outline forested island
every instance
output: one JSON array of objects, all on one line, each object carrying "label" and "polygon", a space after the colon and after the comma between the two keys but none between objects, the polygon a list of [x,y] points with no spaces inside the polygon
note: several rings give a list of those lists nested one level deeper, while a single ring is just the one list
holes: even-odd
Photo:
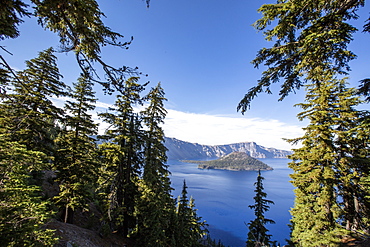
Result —
[{"label": "forested island", "polygon": [[267,170],[273,170],[273,168],[262,162],[254,158],[243,152],[234,152],[215,160],[206,161],[190,160],[185,160],[182,162],[194,163],[198,164],[198,168],[203,169],[220,169],[225,170],[242,171]]}]

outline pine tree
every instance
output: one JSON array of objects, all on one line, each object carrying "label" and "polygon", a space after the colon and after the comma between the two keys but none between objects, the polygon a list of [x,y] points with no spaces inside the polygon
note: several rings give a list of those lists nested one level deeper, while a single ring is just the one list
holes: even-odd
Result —
[{"label": "pine tree", "polygon": [[249,231],[248,234],[248,238],[246,246],[248,247],[265,246],[269,246],[274,242],[270,241],[271,235],[268,234],[268,229],[264,226],[268,223],[272,224],[276,223],[273,220],[265,218],[265,214],[270,208],[269,204],[274,204],[274,202],[270,200],[265,199],[267,195],[264,191],[263,182],[264,178],[259,170],[257,180],[254,185],[255,185],[256,189],[254,190],[255,194],[254,198],[255,204],[248,206],[252,209],[254,209],[254,213],[256,218],[248,223],[248,227]]},{"label": "pine tree", "polygon": [[[295,150],[291,167],[295,171],[292,176],[296,191],[296,204],[292,212],[293,239],[303,246],[333,245],[343,233],[341,224],[348,230],[354,231],[367,229],[369,201],[367,199],[368,184],[364,182],[368,177],[368,138],[365,133],[368,129],[368,114],[354,111],[352,107],[359,103],[352,93],[361,93],[369,97],[369,79],[362,80],[359,91],[347,90],[336,78],[348,74],[350,70],[349,62],[357,57],[348,47],[357,29],[353,24],[358,17],[358,10],[365,5],[363,1],[310,0],[306,1],[279,1],[275,4],[263,4],[259,10],[263,16],[254,24],[257,29],[263,31],[267,40],[275,42],[272,47],[261,49],[252,63],[257,67],[264,64],[267,68],[256,86],[251,88],[238,105],[238,109],[243,113],[248,109],[253,98],[262,92],[272,93],[271,85],[281,81],[280,100],[284,99],[289,93],[309,83],[309,91],[306,96],[308,103],[300,105],[305,111],[298,116],[301,120],[306,118],[311,121],[304,136],[290,141],[294,142],[303,141],[303,147]],[[370,32],[368,19],[362,31]],[[317,242],[309,243],[313,238]]]},{"label": "pine tree", "polygon": [[220,239],[217,243],[215,239],[211,239],[211,238],[208,234],[205,240],[204,245],[208,247],[225,247],[222,243]]},{"label": "pine tree", "polygon": [[60,75],[51,49],[40,53],[38,58],[27,61],[27,69],[20,72],[13,82],[13,93],[5,96],[0,105],[0,132],[2,139],[0,150],[1,162],[0,202],[1,220],[1,243],[7,246],[50,246],[55,240],[51,231],[41,229],[42,225],[49,219],[52,213],[49,208],[48,200],[41,200],[40,182],[34,179],[35,174],[42,175],[41,171],[49,166],[54,150],[53,135],[56,129],[54,122],[61,117],[61,110],[53,106],[48,96],[58,96],[63,94],[60,87],[64,85],[59,81]]},{"label": "pine tree", "polygon": [[338,187],[338,195],[341,199],[342,217],[343,224],[347,230],[355,232],[360,231],[366,232],[369,230],[370,210],[370,200],[366,198],[369,194],[368,187],[361,182],[364,178],[368,177],[370,173],[369,166],[369,152],[368,148],[369,140],[368,135],[364,134],[369,132],[369,127],[366,123],[369,113],[365,111],[359,111],[354,108],[362,103],[353,88],[346,88],[344,83],[339,83],[337,95],[338,101],[335,112],[337,116],[336,118],[335,135],[336,133],[335,143],[337,150],[336,172]]},{"label": "pine tree", "polygon": [[[74,52],[76,56],[76,60],[85,76],[97,82],[101,83],[108,92],[115,90],[119,90],[121,81],[116,78],[125,78],[136,73],[137,69],[134,69],[124,66],[117,68],[110,65],[101,59],[101,47],[109,45],[127,49],[133,38],[123,42],[124,37],[119,33],[113,31],[103,23],[102,18],[106,16],[100,9],[96,0],[65,0],[61,2],[51,1],[34,0],[27,2],[20,0],[9,0],[1,2],[2,15],[0,17],[0,39],[15,38],[19,36],[18,25],[23,22],[24,17],[28,17],[33,16],[37,18],[40,28],[44,28],[56,34],[59,38],[60,42],[60,46],[64,52]],[[104,77],[97,75],[98,71],[92,64],[101,65]],[[7,65],[7,62],[0,55],[0,60]],[[6,66],[7,70],[11,71],[10,66]],[[99,78],[107,78],[104,82]],[[2,72],[0,69],[0,77]]]},{"label": "pine tree", "polygon": [[177,223],[175,231],[176,246],[181,247],[188,247],[203,246],[200,242],[207,233],[206,227],[206,223],[197,215],[193,198],[188,199],[187,192],[187,186],[185,180],[184,181],[181,195],[178,199],[176,212],[177,214]]},{"label": "pine tree", "polygon": [[164,144],[164,134],[160,125],[162,124],[166,114],[166,111],[163,104],[164,99],[164,92],[159,83],[157,86],[150,91],[145,100],[149,101],[149,104],[145,110],[141,112],[143,123],[145,128],[144,155],[144,163],[143,174],[140,185],[141,192],[141,196],[138,207],[138,221],[137,238],[141,246],[170,246],[173,237],[172,232],[174,227],[171,221],[174,217],[175,209],[175,202],[172,197],[171,193],[172,189],[169,177],[168,165],[166,165],[167,158],[166,153],[166,148]]},{"label": "pine tree", "polygon": [[116,100],[115,107],[110,109],[113,113],[108,112],[100,114],[103,119],[113,127],[109,129],[104,137],[108,141],[99,146],[100,148],[104,162],[103,171],[104,175],[102,183],[105,185],[105,189],[108,218],[114,231],[126,238],[136,226],[136,220],[134,215],[137,198],[139,195],[138,182],[143,162],[142,153],[143,145],[141,123],[137,113],[134,112],[133,106],[141,103],[140,93],[144,88],[137,83],[138,78],[134,77],[127,80],[125,87],[120,90],[123,94],[118,95]]},{"label": "pine tree", "polygon": [[340,228],[335,220],[339,217],[339,209],[336,204],[335,189],[335,172],[333,168],[335,165],[335,149],[333,141],[334,136],[333,129],[333,114],[335,86],[331,81],[321,82],[321,86],[312,85],[308,90],[306,98],[308,103],[299,105],[305,110],[297,116],[301,119],[309,118],[311,122],[305,129],[305,135],[301,138],[303,147],[294,150],[294,154],[290,158],[294,161],[288,165],[295,172],[291,175],[293,185],[296,187],[295,192],[295,205],[291,212],[293,217],[291,221],[293,227],[291,240],[301,246],[334,246],[340,232]]},{"label": "pine tree", "polygon": [[13,80],[14,89],[14,93],[8,95],[2,106],[9,115],[8,127],[14,140],[26,145],[28,150],[40,151],[46,154],[50,160],[54,151],[54,140],[57,134],[58,128],[56,124],[62,119],[63,110],[55,106],[50,99],[50,97],[57,97],[65,95],[64,89],[66,85],[60,81],[62,77],[58,69],[56,62],[56,58],[53,54],[54,50],[51,48],[39,53],[38,57],[26,62],[27,67],[24,71],[20,71],[17,78]]},{"label": "pine tree", "polygon": [[28,12],[26,8],[29,6],[20,0],[11,0],[9,1],[5,1],[1,3],[2,10],[2,14],[0,17],[0,27],[1,25],[0,34],[0,40],[2,40],[6,38],[15,38],[19,36],[19,31],[17,27],[19,24],[23,22],[22,17],[23,16],[29,16],[32,14]]},{"label": "pine tree", "polygon": [[[39,186],[29,184],[30,176],[30,171],[37,169],[41,166],[45,156],[42,152],[29,150],[23,145],[11,140],[10,136],[1,125],[0,131],[0,136],[1,140],[0,145],[0,242],[2,246],[52,246],[56,241],[53,231],[41,228],[48,220],[51,216],[51,212],[47,201],[41,200],[40,191]],[[0,123],[7,119],[2,114]]]},{"label": "pine tree", "polygon": [[57,204],[63,207],[63,221],[69,223],[73,223],[73,215],[75,210],[81,208],[87,208],[87,203],[92,199],[91,195],[94,190],[95,184],[97,180],[97,171],[99,162],[98,158],[96,141],[92,136],[97,135],[97,124],[95,124],[89,112],[95,109],[94,105],[96,101],[92,87],[92,83],[83,77],[79,77],[78,83],[74,83],[74,90],[71,94],[72,100],[66,102],[65,110],[71,115],[66,116],[64,129],[56,140],[57,148],[58,148],[54,167],[57,172],[57,180],[59,183],[60,191],[59,195],[54,198]]},{"label": "pine tree", "polygon": [[[101,48],[108,45],[114,46],[127,49],[133,38],[125,42],[121,42],[124,37],[119,33],[112,31],[109,27],[105,26],[102,19],[105,15],[100,9],[96,0],[66,0],[62,2],[50,1],[32,0],[38,21],[41,26],[55,33],[59,36],[61,48],[65,52],[74,52],[78,63],[85,76],[92,80],[101,84],[107,92],[119,91],[122,87],[121,83],[123,82],[122,78],[126,78],[135,74],[136,70],[126,66],[116,68],[103,61],[101,55]],[[100,70],[96,70],[93,64],[101,65],[101,69],[104,73],[104,77],[100,76],[96,76]],[[99,78],[107,78],[103,81]]]},{"label": "pine tree", "polygon": [[[273,83],[281,82],[280,100],[284,99],[288,94],[300,88],[307,83],[311,83],[320,74],[325,71],[337,75],[346,75],[350,71],[349,62],[357,57],[348,47],[353,38],[353,34],[358,30],[354,25],[360,8],[364,6],[364,1],[313,0],[302,1],[284,0],[279,0],[272,4],[264,4],[258,10],[263,16],[253,24],[256,29],[263,32],[267,41],[275,43],[270,47],[260,49],[252,62],[256,68],[262,65],[266,68],[257,84],[248,91],[238,105],[238,109],[243,113],[248,109],[254,97],[263,92],[272,93],[271,87]],[[365,94],[369,95],[369,79],[362,81],[361,90]],[[368,19],[363,29],[364,33],[370,31],[370,20]]]},{"label": "pine tree", "polygon": [[[343,80],[334,79],[327,77],[320,82],[309,86],[306,98],[307,103],[299,104],[305,110],[297,116],[302,120],[306,118],[310,120],[310,124],[306,127],[304,136],[290,141],[295,142],[302,141],[303,147],[294,150],[294,154],[290,157],[293,161],[289,166],[295,172],[291,175],[296,194],[295,205],[292,211],[292,240],[300,246],[336,246],[342,236],[349,233],[344,230],[362,229],[367,228],[363,222],[368,222],[368,200],[366,200],[366,192],[360,182],[360,176],[367,174],[368,170],[367,146],[368,138],[362,138],[363,133],[360,115],[353,107],[359,104],[358,98],[353,96],[353,89],[347,89]],[[361,209],[357,207],[361,204]],[[363,220],[359,219],[364,216]],[[343,223],[344,227],[339,224]]]}]

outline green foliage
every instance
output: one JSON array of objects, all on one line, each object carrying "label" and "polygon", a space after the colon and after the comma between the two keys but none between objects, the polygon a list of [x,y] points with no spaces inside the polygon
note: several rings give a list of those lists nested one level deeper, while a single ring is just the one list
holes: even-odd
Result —
[{"label": "green foliage", "polygon": [[188,199],[187,192],[187,188],[185,180],[184,181],[181,197],[179,196],[177,204],[176,212],[177,216],[176,227],[175,232],[176,246],[181,247],[189,247],[202,246],[201,241],[208,231],[205,227],[208,225],[204,222],[206,221],[201,221],[201,217],[197,215],[193,198]]},{"label": "green foliage", "polygon": [[[101,59],[101,49],[103,46],[110,45],[128,49],[128,46],[131,42],[133,38],[126,42],[119,41],[124,37],[121,34],[114,32],[108,27],[103,24],[102,17],[106,17],[99,7],[98,3],[94,0],[66,0],[62,1],[42,0],[31,0],[35,5],[35,14],[38,18],[40,24],[45,28],[58,34],[63,51],[68,52],[73,50],[76,55],[77,61],[85,76],[92,80],[101,83],[110,94],[114,90],[120,91],[124,85],[124,79],[128,75],[135,73],[135,69],[124,66],[116,68],[109,65]],[[107,79],[107,81],[101,81],[99,76],[93,76],[97,74],[97,70],[93,67],[92,63],[97,63],[101,65]]]},{"label": "green foliage", "polygon": [[368,178],[370,173],[369,166],[369,149],[368,151],[369,138],[368,134],[370,129],[368,124],[369,112],[365,111],[359,111],[353,108],[361,103],[359,97],[355,96],[356,92],[353,88],[346,88],[343,83],[339,85],[338,94],[338,103],[336,107],[335,129],[335,144],[337,151],[337,162],[336,175],[338,182],[338,193],[341,198],[340,204],[342,211],[342,224],[346,229],[354,232],[359,231],[367,232],[369,229],[370,209],[369,190],[369,186],[362,183],[362,180]]},{"label": "green foliage", "polygon": [[240,102],[237,109],[244,113],[248,108],[252,100],[261,92],[272,93],[270,88],[272,84],[281,81],[280,100],[284,99],[288,94],[297,89],[309,81],[317,81],[323,72],[343,75],[349,72],[349,61],[355,59],[356,55],[348,49],[348,45],[352,40],[357,28],[352,25],[352,20],[358,18],[357,11],[364,5],[364,1],[318,0],[299,1],[287,0],[280,0],[273,4],[263,4],[259,10],[262,14],[262,18],[253,23],[256,29],[264,32],[266,40],[274,42],[272,48],[262,48],[252,62],[256,68],[262,65],[267,67],[257,85],[251,88]]},{"label": "green foliage", "polygon": [[92,197],[97,179],[98,166],[99,162],[96,141],[91,136],[97,134],[97,124],[94,123],[89,112],[95,108],[94,104],[96,100],[92,88],[92,83],[86,80],[86,78],[80,77],[77,83],[74,84],[74,92],[71,93],[72,99],[76,101],[67,101],[65,109],[70,115],[66,116],[64,129],[55,141],[58,148],[56,155],[54,167],[57,172],[57,180],[60,188],[60,193],[54,199],[58,205],[62,206],[63,210],[64,222],[73,223],[73,212],[78,208],[87,208],[87,204]]},{"label": "green foliage", "polygon": [[19,31],[17,27],[19,24],[23,22],[22,17],[25,16],[30,16],[30,14],[27,10],[28,5],[23,2],[24,1],[18,0],[9,0],[5,1],[2,1],[1,4],[0,27],[0,40],[4,40],[6,38],[15,38],[19,36]]},{"label": "green foliage", "polygon": [[139,246],[176,246],[173,240],[174,223],[175,213],[175,203],[169,192],[158,192],[160,183],[151,189],[143,179],[140,184],[140,198],[138,198],[136,206],[137,228],[133,237],[136,239]]},{"label": "green foliage", "polygon": [[[51,230],[43,230],[44,225],[51,216],[50,205],[46,198],[40,198],[41,192],[35,174],[41,177],[43,169],[54,169],[59,185],[60,193],[54,198],[57,205],[63,208],[65,222],[73,223],[73,210],[86,207],[94,190],[97,174],[97,167],[102,158],[100,169],[100,187],[98,193],[102,197],[109,229],[105,228],[106,232],[116,231],[127,238],[133,233],[147,246],[197,246],[202,235],[204,223],[199,222],[200,218],[196,215],[192,199],[182,206],[181,213],[176,213],[175,201],[170,194],[172,190],[169,175],[163,131],[160,126],[166,114],[164,106],[164,92],[160,85],[152,89],[146,97],[142,98],[140,94],[147,86],[138,84],[137,70],[124,66],[115,68],[101,59],[101,47],[109,45],[127,49],[132,40],[121,42],[123,36],[104,25],[102,20],[104,16],[95,0],[63,0],[59,1],[45,0],[32,0],[27,4],[20,0],[6,0],[1,3],[0,28],[0,39],[15,38],[19,35],[18,25],[23,21],[23,17],[35,16],[42,27],[59,35],[62,52],[74,52],[83,75],[79,80],[71,94],[64,92],[65,85],[61,80],[62,76],[57,68],[56,57],[52,48],[39,53],[39,57],[26,62],[27,68],[22,71],[15,73],[1,55],[0,58],[0,140],[0,243],[5,246],[52,246],[56,241]],[[97,156],[95,140],[90,137],[96,134],[96,127],[89,112],[94,109],[95,100],[91,81],[100,83],[108,93],[119,92],[114,108],[100,116],[111,126],[103,138],[107,141],[101,145]],[[180,217],[183,227],[192,228],[187,233],[192,245],[182,245],[183,239],[175,239],[180,233],[177,228]],[[66,103],[65,111],[52,104],[51,97],[70,96],[74,99]],[[144,101],[150,102],[145,110],[138,113],[133,107],[142,105]],[[101,65],[102,70],[97,70],[93,64]],[[97,71],[103,71],[104,76],[99,76]]]},{"label": "green foliage", "polygon": [[[304,111],[297,116],[301,120],[306,119],[310,120],[303,137],[290,140],[291,144],[301,142],[303,146],[295,150],[290,165],[294,172],[291,176],[296,195],[295,205],[292,211],[292,241],[299,246],[336,246],[342,237],[350,231],[368,231],[369,206],[367,181],[369,160],[368,149],[368,113],[354,110],[360,102],[355,94],[369,95],[369,79],[361,80],[360,90],[347,89],[343,80],[336,79],[350,72],[349,62],[357,57],[348,47],[357,29],[354,25],[358,10],[364,6],[364,1],[311,0],[305,1],[280,0],[274,4],[263,4],[259,10],[263,16],[253,24],[257,30],[264,31],[265,39],[274,43],[273,47],[261,49],[252,63],[257,67],[262,65],[266,68],[256,86],[251,88],[238,105],[238,109],[243,113],[248,109],[253,98],[262,92],[272,93],[271,88],[272,84],[281,81],[280,100],[284,99],[289,93],[308,83],[306,98],[307,103],[299,104]],[[369,21],[368,19],[363,31],[369,32]]]},{"label": "green foliage", "polygon": [[211,247],[225,247],[222,243],[220,239],[217,243],[215,239],[210,239],[212,238],[208,235],[207,235],[204,245],[204,246]]},{"label": "green foliage", "polygon": [[53,231],[42,229],[43,224],[45,224],[50,217],[52,212],[48,208],[48,202],[40,199],[40,189],[38,186],[29,184],[30,176],[30,171],[37,169],[42,165],[45,155],[38,151],[29,150],[23,145],[11,140],[10,135],[5,133],[1,125],[0,160],[0,240],[2,246],[51,246],[57,241],[53,236]]},{"label": "green foliage", "polygon": [[125,82],[125,86],[119,90],[124,93],[116,97],[115,108],[109,108],[113,113],[107,112],[99,115],[114,128],[108,130],[104,138],[110,141],[99,145],[104,163],[102,169],[104,189],[102,188],[106,198],[107,216],[116,231],[126,237],[136,225],[136,220],[134,216],[135,210],[135,203],[139,194],[138,183],[143,161],[143,137],[140,120],[132,107],[137,104],[141,104],[142,100],[139,93],[145,88],[137,83],[138,78],[130,78]]},{"label": "green foliage", "polygon": [[[103,23],[104,14],[100,9],[96,0],[64,0],[60,1],[44,0],[31,0],[28,6],[23,0],[7,0],[1,2],[0,31],[0,39],[15,38],[19,35],[18,25],[24,21],[22,17],[28,17],[33,16],[38,18],[39,25],[44,28],[57,34],[60,40],[60,44],[63,52],[67,52],[74,51],[78,63],[85,76],[101,84],[110,93],[121,88],[124,78],[133,74],[137,74],[137,68],[133,69],[126,66],[122,66],[118,68],[111,66],[101,59],[101,50],[103,46],[109,45],[127,49],[133,38],[132,37],[127,41],[122,42],[123,36],[118,33],[113,31]],[[4,70],[11,72],[12,70],[5,60],[0,56],[2,68],[0,68],[0,76],[2,76]],[[99,77],[97,71],[93,64],[101,65],[104,75]],[[100,78],[107,78],[101,82]],[[28,9],[32,9],[32,12]]]},{"label": "green foliage", "polygon": [[255,194],[254,198],[255,204],[248,206],[252,209],[254,209],[254,213],[256,218],[248,223],[248,227],[249,231],[248,234],[248,238],[246,244],[247,247],[262,246],[269,246],[274,242],[270,241],[271,235],[267,234],[268,230],[265,226],[267,224],[276,224],[273,220],[265,218],[265,214],[270,208],[269,204],[274,204],[274,202],[270,200],[265,199],[267,195],[264,191],[263,182],[264,178],[259,171],[258,175],[257,180],[254,185],[255,185],[256,189],[254,190]]},{"label": "green foliage", "polygon": [[[167,113],[166,109],[164,107],[164,102],[166,99],[164,96],[164,91],[159,82],[159,84],[154,88],[153,88],[145,98],[145,100],[149,101],[149,105],[145,110],[141,112],[143,123],[147,129],[145,133],[145,164],[143,176],[144,181],[148,183],[155,184],[158,182],[164,182],[159,180],[168,180],[169,171],[168,170],[168,165],[165,164],[167,160],[166,153],[167,149],[164,144],[164,134],[163,130],[160,125],[164,123],[164,119]],[[167,191],[167,193],[171,191]]]},{"label": "green foliage", "polygon": [[[360,177],[367,173],[368,165],[367,153],[368,137],[361,137],[358,130],[364,127],[361,123],[360,113],[352,108],[359,103],[358,98],[353,96],[354,90],[345,88],[343,80],[326,78],[319,84],[313,84],[309,86],[306,98],[307,103],[299,104],[305,110],[297,116],[301,119],[309,119],[310,123],[305,129],[305,136],[290,141],[291,143],[302,141],[303,147],[294,150],[294,154],[290,157],[293,161],[288,165],[294,172],[291,176],[296,195],[295,205],[292,211],[292,241],[298,243],[299,246],[337,246],[340,238],[349,233],[344,230],[367,230],[367,226],[362,222],[368,222],[368,201],[364,198],[366,194],[360,182]],[[360,210],[355,208],[358,203],[362,205]],[[356,217],[363,217],[363,221]]]},{"label": "green foliage", "polygon": [[36,58],[26,62],[27,68],[23,71],[17,72],[18,78],[13,80],[14,89],[14,93],[8,94],[5,100],[1,106],[7,113],[7,117],[8,121],[6,125],[8,129],[12,134],[12,138],[25,145],[30,150],[35,150],[43,152],[51,157],[54,150],[54,145],[53,140],[57,134],[58,129],[55,123],[61,120],[63,111],[52,103],[49,97],[57,97],[66,95],[63,89],[67,86],[60,81],[61,76],[56,63],[56,58],[53,54],[53,49],[50,48],[38,54],[40,55]]},{"label": "green foliage", "polygon": [[26,62],[27,66],[25,70],[18,73],[18,77],[13,80],[13,93],[5,96],[0,105],[0,112],[1,154],[1,180],[0,184],[1,202],[1,234],[3,246],[50,246],[56,242],[51,231],[42,229],[43,224],[47,222],[51,215],[48,202],[41,199],[40,181],[35,181],[35,175],[42,175],[41,171],[49,166],[54,150],[53,140],[56,133],[55,121],[59,119],[62,111],[54,106],[48,97],[63,95],[61,87],[66,86],[59,81],[60,76],[52,48],[40,53],[39,57]]},{"label": "green foliage", "polygon": [[125,45],[116,41],[123,36],[118,33],[113,32],[103,24],[102,19],[104,15],[100,10],[98,4],[95,0],[87,0],[83,1],[79,0],[69,1],[53,1],[31,0],[35,5],[35,14],[39,19],[39,23],[44,27],[58,34],[60,38],[60,42],[63,46],[63,50],[68,51],[74,50],[76,54],[83,53],[88,59],[97,60],[101,51],[101,47],[110,44],[121,46]]},{"label": "green foliage", "polygon": [[322,245],[335,246],[339,240],[340,232],[341,229],[336,220],[339,216],[339,209],[336,203],[335,192],[335,172],[333,168],[335,165],[335,149],[333,141],[334,135],[332,128],[333,126],[333,112],[332,112],[335,95],[335,83],[329,82],[322,82],[320,89],[313,84],[307,94],[307,104],[300,104],[305,111],[299,114],[300,119],[307,117],[311,120],[310,125],[305,129],[306,133],[302,139],[304,147],[294,150],[294,154],[290,158],[294,161],[288,166],[295,172],[291,175],[293,185],[296,187],[295,192],[296,194],[295,205],[291,212],[293,229],[291,241],[298,242],[300,246],[318,246]]},{"label": "green foliage", "polygon": [[144,162],[143,173],[140,185],[141,195],[137,205],[137,211],[138,223],[136,237],[140,246],[173,246],[173,233],[174,227],[173,220],[175,216],[175,202],[171,194],[172,189],[168,169],[166,151],[167,150],[164,144],[164,134],[161,125],[166,115],[166,111],[163,104],[165,100],[164,92],[159,83],[154,89],[153,87],[145,98],[149,103],[145,110],[140,113],[145,128],[144,135]]}]

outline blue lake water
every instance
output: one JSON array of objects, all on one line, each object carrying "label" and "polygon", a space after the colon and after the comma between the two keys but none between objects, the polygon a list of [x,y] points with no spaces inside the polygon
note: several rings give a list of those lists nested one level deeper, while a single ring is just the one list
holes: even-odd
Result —
[{"label": "blue lake water", "polygon": [[[198,215],[209,224],[210,236],[216,240],[221,239],[224,245],[232,247],[240,247],[245,246],[248,229],[245,224],[254,219],[254,211],[247,206],[254,204],[254,186],[258,173],[255,171],[235,171],[204,169],[198,169],[197,164],[185,163],[174,160],[168,161],[169,169],[172,173],[171,178],[172,186],[175,190],[173,193],[175,197],[180,196],[184,178],[188,187],[188,195],[194,197]],[[266,217],[274,220],[277,224],[267,224],[266,226],[272,236],[271,240],[276,240],[282,245],[286,243],[285,239],[289,238],[289,225],[290,215],[289,210],[292,208],[294,199],[293,186],[291,185],[289,175],[291,171],[287,166],[289,159],[259,159],[275,169],[271,171],[262,171],[264,190],[267,194],[267,199],[274,201],[275,205],[270,205],[270,209],[265,215]]]}]

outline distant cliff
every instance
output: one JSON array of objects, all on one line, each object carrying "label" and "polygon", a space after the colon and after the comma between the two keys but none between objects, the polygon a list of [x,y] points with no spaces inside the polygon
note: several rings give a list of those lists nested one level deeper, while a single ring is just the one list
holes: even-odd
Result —
[{"label": "distant cliff", "polygon": [[165,145],[168,149],[167,153],[168,159],[182,160],[191,159],[213,159],[222,157],[233,152],[244,152],[254,158],[285,158],[293,152],[290,151],[286,151],[273,148],[267,148],[259,145],[254,142],[247,142],[224,145],[203,145],[196,143],[192,143],[179,140],[175,138],[169,138],[165,137]]}]

